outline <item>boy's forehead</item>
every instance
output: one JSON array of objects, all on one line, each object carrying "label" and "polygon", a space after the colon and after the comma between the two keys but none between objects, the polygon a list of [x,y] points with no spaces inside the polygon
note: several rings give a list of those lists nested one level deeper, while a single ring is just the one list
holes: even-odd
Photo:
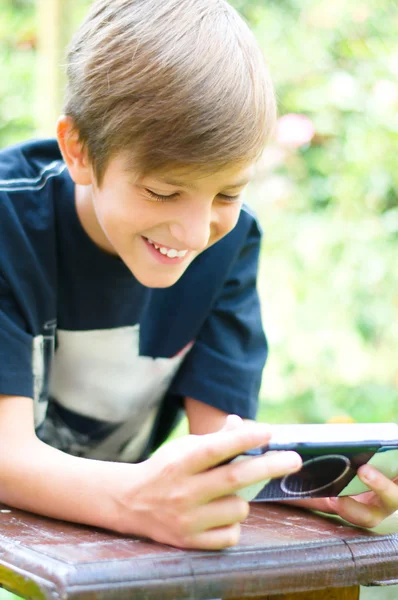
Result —
[{"label": "boy's forehead", "polygon": [[158,173],[147,174],[147,177],[167,185],[187,188],[195,191],[204,185],[220,185],[230,188],[237,188],[246,186],[253,176],[254,166],[251,162],[250,164],[241,165],[233,165],[208,173],[203,173],[190,169],[176,171],[172,169]]},{"label": "boy's forehead", "polygon": [[205,165],[185,165],[165,167],[158,170],[147,170],[141,171],[136,169],[134,163],[134,155],[123,153],[115,156],[110,162],[109,167],[119,169],[123,172],[131,179],[137,182],[149,180],[171,186],[184,187],[188,189],[197,190],[206,185],[216,185],[229,188],[234,188],[243,187],[249,183],[254,174],[256,162],[252,160],[248,161],[242,161],[232,164],[227,165],[214,169],[210,164],[208,169]]}]

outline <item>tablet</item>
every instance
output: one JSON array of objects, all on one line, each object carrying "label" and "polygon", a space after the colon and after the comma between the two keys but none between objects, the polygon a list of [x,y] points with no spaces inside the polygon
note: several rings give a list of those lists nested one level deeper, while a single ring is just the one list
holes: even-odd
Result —
[{"label": "tablet", "polygon": [[302,457],[303,465],[300,471],[277,479],[268,479],[239,491],[238,495],[250,501],[276,501],[337,496],[356,495],[370,490],[356,475],[358,468],[367,463],[371,465],[391,479],[398,477],[398,425],[393,423],[294,425],[271,425],[272,436],[268,445],[241,455],[233,460],[243,460],[249,457],[277,451],[294,450]]}]

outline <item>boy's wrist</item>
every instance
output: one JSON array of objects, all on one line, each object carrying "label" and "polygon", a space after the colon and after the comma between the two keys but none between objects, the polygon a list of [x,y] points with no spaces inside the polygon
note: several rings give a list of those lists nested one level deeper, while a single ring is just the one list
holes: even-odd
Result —
[{"label": "boy's wrist", "polygon": [[[102,526],[118,533],[150,537],[150,524],[146,517],[148,513],[144,498],[150,496],[150,487],[153,482],[153,471],[150,459],[137,464],[123,463],[103,463],[110,467],[106,485],[107,489],[106,500],[107,508],[103,507],[101,514]],[[142,496],[140,492],[146,490]]]}]

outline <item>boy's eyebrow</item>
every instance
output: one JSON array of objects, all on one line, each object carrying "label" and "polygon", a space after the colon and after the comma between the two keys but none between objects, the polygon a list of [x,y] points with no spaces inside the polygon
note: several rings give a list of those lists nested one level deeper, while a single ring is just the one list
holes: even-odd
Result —
[{"label": "boy's eyebrow", "polygon": [[[167,185],[179,187],[185,187],[192,190],[197,191],[198,188],[195,184],[186,182],[179,180],[175,179],[169,178],[159,178],[159,181]],[[229,185],[225,185],[224,188],[232,189],[237,188],[244,186],[248,184],[250,180],[249,179],[245,179],[238,182]]]}]

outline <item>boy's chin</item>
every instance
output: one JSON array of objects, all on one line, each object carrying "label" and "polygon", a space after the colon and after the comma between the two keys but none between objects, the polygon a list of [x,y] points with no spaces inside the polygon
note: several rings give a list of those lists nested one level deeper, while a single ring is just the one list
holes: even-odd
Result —
[{"label": "boy's chin", "polygon": [[178,272],[172,273],[166,273],[160,274],[152,273],[144,272],[146,273],[139,272],[134,269],[130,269],[133,275],[140,284],[146,287],[151,288],[160,288],[158,289],[167,288],[173,286],[180,278],[186,270],[185,268],[180,268]]}]

